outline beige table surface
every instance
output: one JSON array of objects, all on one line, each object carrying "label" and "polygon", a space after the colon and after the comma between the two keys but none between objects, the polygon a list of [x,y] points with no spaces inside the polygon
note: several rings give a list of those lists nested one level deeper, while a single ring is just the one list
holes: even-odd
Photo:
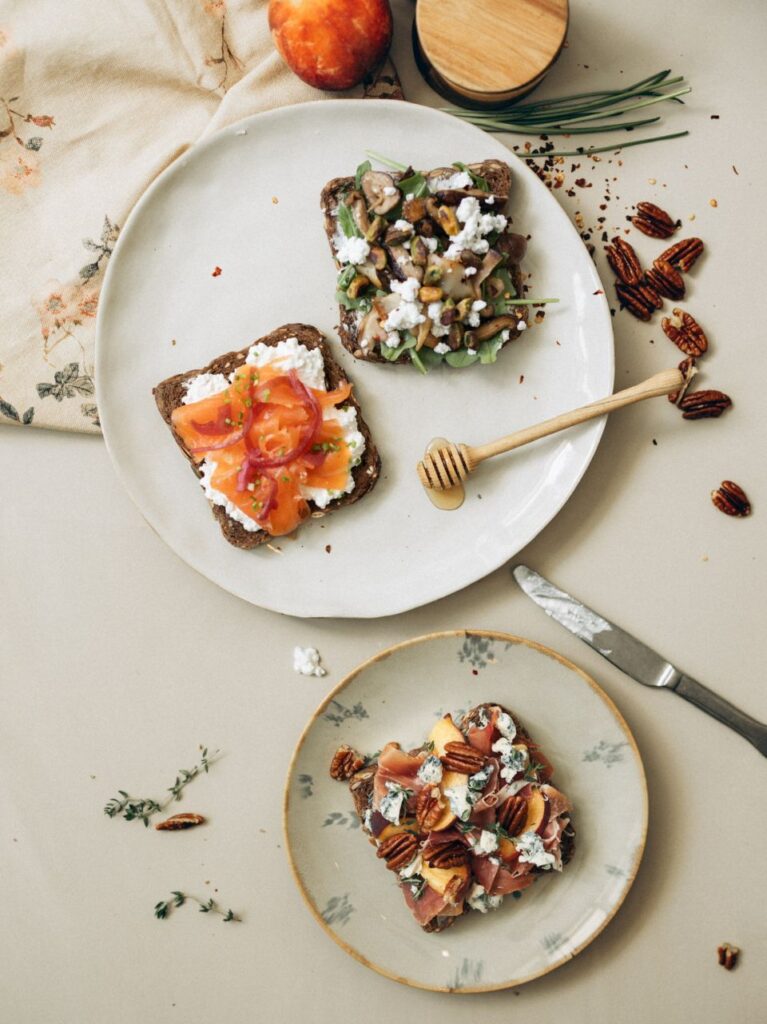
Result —
[{"label": "beige table surface", "polygon": [[[417,1020],[547,1021],[760,1021],[765,1019],[765,761],[745,741],[681,700],[637,686],[548,619],[514,587],[505,568],[465,591],[419,611],[380,621],[297,621],[253,608],[215,588],[178,560],[149,529],[120,486],[100,439],[0,429],[0,582],[0,720],[2,925],[0,929],[0,1020],[5,1024],[125,1024],[138,1022]],[[623,909],[598,940],[567,966],[517,991],[464,998],[408,990],[361,967],[327,939],[304,908],[285,863],[280,799],[288,759],[301,728],[330,685],[360,661],[390,643],[428,631],[463,626],[499,628],[544,642],[592,673],[616,702],[635,733],[647,767],[651,822],[644,863]],[[689,140],[625,151],[607,224],[619,223],[627,203],[656,198],[704,238],[710,253],[695,271],[690,304],[711,333],[706,382],[732,394],[735,407],[720,420],[686,424],[661,400],[624,412],[610,422],[592,465],[569,504],[520,557],[608,614],[745,709],[765,720],[765,437],[764,224],[763,114],[765,15],[758,2],[616,5],[597,0],[574,3],[569,44],[547,89],[561,93],[637,78],[666,66],[687,74],[696,89],[685,112],[672,111],[665,125],[691,127]],[[153,794],[193,761],[201,741],[227,754],[207,777],[195,782],[181,807],[209,813],[210,827],[170,837],[101,814],[103,803],[119,787]],[[632,383],[678,359],[662,333],[620,315],[616,319],[617,384]],[[243,914],[243,924],[227,925],[184,908],[165,923],[153,920],[153,903],[175,888],[218,896]],[[751,520],[730,520],[713,509],[708,492],[725,477],[741,482],[755,505]],[[440,105],[413,70],[406,9],[400,5],[395,55],[410,99]],[[291,670],[295,643],[319,646],[331,674],[324,680],[302,678]],[[716,947],[725,938],[743,947],[741,965],[731,974],[716,966]],[[560,200],[593,221],[601,190],[594,188]],[[597,182],[608,173],[603,163],[587,173]]]}]

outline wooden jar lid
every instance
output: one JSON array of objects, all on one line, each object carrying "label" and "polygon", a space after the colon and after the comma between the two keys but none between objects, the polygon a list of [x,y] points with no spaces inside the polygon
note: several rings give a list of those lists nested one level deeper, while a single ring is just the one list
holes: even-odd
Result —
[{"label": "wooden jar lid", "polygon": [[520,97],[537,85],[555,61],[564,43],[568,25],[568,0],[418,0],[413,31],[415,53],[419,66],[432,87],[448,98],[464,106],[496,106]]}]

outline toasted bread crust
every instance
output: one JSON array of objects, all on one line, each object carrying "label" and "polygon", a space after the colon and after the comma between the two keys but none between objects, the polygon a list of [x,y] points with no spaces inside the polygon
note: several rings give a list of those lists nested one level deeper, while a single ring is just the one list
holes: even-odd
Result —
[{"label": "toasted bread crust", "polygon": [[[337,327],[342,344],[356,358],[370,362],[385,363],[411,363],[409,355],[405,351],[395,360],[386,360],[374,346],[364,351],[357,343],[357,324],[355,312],[339,304],[339,323]],[[356,184],[353,176],[334,178],[326,184],[321,193],[320,201],[328,243],[336,266],[340,270],[341,266],[335,258],[333,243],[336,222],[331,213],[338,204],[338,196]],[[493,194],[507,202],[511,188],[511,171],[508,165],[498,160],[490,159],[482,162],[468,165],[471,170],[485,178],[490,186]],[[512,264],[507,268],[517,295],[522,295],[522,274],[519,264]],[[404,176],[403,172],[389,171],[396,184]],[[522,333],[517,330],[511,332],[509,341],[516,339]],[[455,168],[443,168],[446,173]]]},{"label": "toasted bread crust", "polygon": [[[169,427],[174,438],[198,478],[202,475],[198,465],[173,426],[172,413],[183,401],[188,381],[203,373],[222,373],[227,375],[243,363],[252,344],[262,343],[273,346],[290,337],[295,337],[308,349],[318,348],[322,351],[327,389],[334,390],[348,377],[333,357],[325,337],[315,328],[302,324],[287,324],[258,339],[245,348],[219,356],[206,366],[175,375],[159,383],[153,390],[158,410]],[[347,402],[356,409],[358,426],[366,442],[362,462],[353,471],[355,486],[353,491],[329,503],[326,509],[314,511],[313,515],[319,517],[336,509],[357,501],[373,488],[380,474],[380,457],[358,402],[352,393]],[[252,549],[271,540],[271,535],[264,530],[248,531],[242,524],[231,518],[223,507],[210,503],[212,512],[228,542],[241,549]]]}]

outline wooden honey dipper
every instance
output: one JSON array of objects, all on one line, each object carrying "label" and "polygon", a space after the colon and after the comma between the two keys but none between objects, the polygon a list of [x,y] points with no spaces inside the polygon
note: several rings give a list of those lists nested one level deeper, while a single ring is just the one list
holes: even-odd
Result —
[{"label": "wooden honey dipper", "polygon": [[[470,446],[446,441],[436,445],[432,442],[423,460],[418,463],[417,470],[420,481],[426,490],[440,492],[462,490],[462,482],[484,460],[517,448],[570,427],[604,415],[627,405],[680,390],[691,379],[691,375],[686,378],[679,369],[669,369],[656,374],[639,384],[569,412],[560,414],[531,427],[527,427],[494,441],[478,446]],[[464,498],[460,493],[450,505],[439,503],[442,508],[457,508]]]}]

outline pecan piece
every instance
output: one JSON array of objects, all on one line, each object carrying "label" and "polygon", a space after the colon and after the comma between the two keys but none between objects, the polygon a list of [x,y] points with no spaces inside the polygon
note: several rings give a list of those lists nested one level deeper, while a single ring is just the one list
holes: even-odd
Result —
[{"label": "pecan piece", "polygon": [[459,841],[455,840],[435,848],[423,856],[426,862],[430,867],[439,868],[445,868],[461,866],[467,863],[469,855],[468,849]]},{"label": "pecan piece", "polygon": [[628,285],[619,281],[615,285],[616,292],[620,305],[638,319],[645,321],[649,321],[656,309],[662,308],[662,300],[652,286],[645,281],[637,285]]},{"label": "pecan piece", "polygon": [[740,517],[748,516],[751,512],[751,505],[747,496],[741,487],[733,481],[723,481],[717,490],[713,491],[711,495],[713,504],[721,511],[729,516]]},{"label": "pecan piece", "polygon": [[626,284],[631,285],[639,284],[643,276],[643,272],[634,248],[620,236],[616,236],[611,240],[612,244],[605,248],[606,257],[611,268],[617,277]]},{"label": "pecan piece", "polygon": [[333,757],[330,767],[330,774],[332,778],[343,781],[351,778],[364,764],[364,758],[352,748],[347,745],[342,745],[336,751]]},{"label": "pecan piece", "polygon": [[415,857],[418,845],[418,838],[412,832],[401,832],[384,839],[379,845],[376,852],[377,857],[385,859],[387,868],[397,871],[409,864]]},{"label": "pecan piece", "polygon": [[650,202],[639,202],[636,207],[637,211],[636,215],[630,218],[631,223],[644,234],[653,237],[663,239],[669,238],[677,229],[679,222],[675,222],[666,211]]},{"label": "pecan piece", "polygon": [[661,322],[661,327],[666,335],[685,355],[697,357],[701,356],[708,348],[708,339],[700,326],[692,315],[677,308],[673,308],[673,318],[664,317]]},{"label": "pecan piece", "polygon": [[426,787],[418,794],[415,815],[420,832],[430,832],[439,821],[443,814],[446,805],[438,787]]},{"label": "pecan piece", "polygon": [[501,807],[498,817],[498,824],[512,837],[518,834],[521,830],[527,816],[527,801],[524,797],[517,795],[509,797]]},{"label": "pecan piece", "polygon": [[456,875],[448,882],[443,894],[445,899],[449,904],[454,905],[458,902],[458,897],[464,890],[464,880],[461,876]]},{"label": "pecan piece", "polygon": [[658,258],[666,261],[674,267],[684,272],[688,272],[704,251],[704,244],[700,238],[695,237],[681,240],[668,248]]},{"label": "pecan piece", "polygon": [[659,294],[673,300],[682,299],[685,293],[685,284],[681,274],[670,262],[659,258],[653,261],[653,267],[646,272],[646,280]]},{"label": "pecan piece", "polygon": [[441,758],[444,769],[470,775],[476,773],[484,767],[487,757],[469,744],[464,742],[450,742],[445,745],[445,752]]},{"label": "pecan piece", "polygon": [[679,402],[679,407],[682,411],[684,419],[717,418],[733,404],[729,396],[717,390],[708,389],[689,393]]},{"label": "pecan piece", "polygon": [[723,966],[728,970],[732,970],[736,965],[740,951],[739,947],[729,944],[731,943],[725,942],[717,948],[718,963]]},{"label": "pecan piece", "polygon": [[188,829],[204,823],[206,819],[201,815],[189,812],[179,813],[155,825],[155,830],[179,830]]},{"label": "pecan piece", "polygon": [[678,368],[684,376],[684,382],[680,390],[669,393],[667,397],[671,403],[676,404],[686,394],[687,390],[693,379],[697,374],[697,367],[695,357],[688,357],[678,364]]}]

